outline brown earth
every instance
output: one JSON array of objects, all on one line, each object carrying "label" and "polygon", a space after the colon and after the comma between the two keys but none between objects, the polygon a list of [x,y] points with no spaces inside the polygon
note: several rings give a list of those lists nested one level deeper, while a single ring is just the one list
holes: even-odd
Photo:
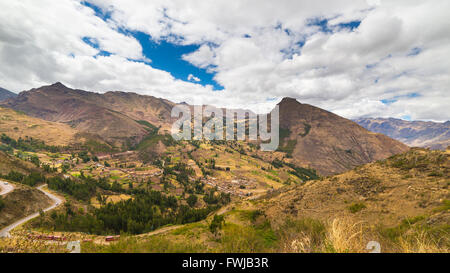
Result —
[{"label": "brown earth", "polygon": [[20,112],[5,108],[0,107],[0,134],[4,133],[8,136],[14,139],[18,139],[20,137],[24,138],[26,136],[37,139],[44,140],[47,145],[60,146],[65,146],[75,142],[75,136],[78,131],[68,125],[55,122],[46,121],[41,119],[32,117]]},{"label": "brown earth", "polygon": [[28,174],[33,171],[39,171],[34,164],[16,158],[3,152],[4,151],[0,151],[0,174],[7,175],[10,171],[14,171],[19,172],[24,174]]},{"label": "brown earth", "polygon": [[[275,219],[284,219],[289,216],[304,218],[306,217],[323,220],[328,220],[340,217],[350,217],[373,224],[382,223],[386,225],[394,225],[404,219],[424,215],[433,215],[436,221],[440,219],[450,224],[450,215],[448,209],[450,175],[450,151],[432,151],[416,148],[407,153],[395,156],[386,160],[365,165],[348,172],[321,180],[310,181],[302,185],[283,188],[273,192],[260,201],[259,206],[269,215]],[[440,210],[443,206],[448,208]]]},{"label": "brown earth", "polygon": [[0,212],[0,229],[1,229],[14,222],[46,208],[52,205],[52,201],[44,194],[38,190],[24,185],[15,184],[15,190],[2,197],[4,202],[5,206]]},{"label": "brown earth", "polygon": [[281,145],[289,145],[293,146],[292,155],[298,164],[315,169],[322,175],[327,175],[341,173],[357,166],[386,158],[395,154],[406,152],[409,148],[405,145],[384,135],[373,133],[363,128],[354,122],[319,108],[306,104],[301,104],[296,99],[286,98],[280,102],[280,128],[288,129],[290,134]]}]

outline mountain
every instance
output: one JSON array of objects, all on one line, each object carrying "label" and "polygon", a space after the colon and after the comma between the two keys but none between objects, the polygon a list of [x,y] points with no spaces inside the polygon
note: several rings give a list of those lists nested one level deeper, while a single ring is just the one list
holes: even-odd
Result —
[{"label": "mountain", "polygon": [[[44,194],[38,190],[25,185],[20,185],[15,183],[13,191],[4,196],[0,196],[0,199],[3,203],[3,207],[0,211],[0,230],[6,226],[20,219],[30,215],[51,205],[51,200]],[[21,160],[14,156],[8,154],[0,150],[0,175],[7,175],[12,171],[26,175],[33,173],[38,174],[43,172],[33,164],[29,162]],[[3,184],[4,180],[0,178],[0,183]]]},{"label": "mountain", "polygon": [[311,217],[324,219],[345,215],[356,216],[347,209],[352,203],[364,203],[366,207],[359,216],[364,216],[365,220],[373,224],[382,220],[387,224],[393,224],[407,217],[412,217],[425,214],[442,205],[442,201],[448,199],[448,192],[446,184],[450,175],[450,150],[444,151],[432,151],[421,148],[414,148],[405,153],[394,156],[384,160],[364,165],[347,172],[321,180],[309,181],[304,184],[282,188],[267,198],[271,202],[264,202],[266,209],[271,210],[273,215],[280,218],[280,213],[292,214],[304,217]]},{"label": "mountain", "polygon": [[[170,116],[174,103],[163,99],[126,92],[109,92],[102,94],[68,88],[59,82],[49,86],[45,86],[20,93],[16,98],[11,98],[0,104],[6,107],[23,112],[31,116],[49,121],[67,124],[79,132],[102,139],[112,146],[119,147],[130,147],[143,141],[142,148],[161,142],[148,134],[156,127],[160,127],[160,133],[168,132],[174,120]],[[386,136],[370,132],[351,121],[319,108],[306,104],[302,104],[291,98],[285,98],[280,103],[280,135],[281,141],[279,151],[285,153],[296,165],[316,169],[321,175],[327,175],[343,172],[359,165],[386,158],[392,155],[408,150],[407,146]]]},{"label": "mountain", "polygon": [[443,123],[416,121],[407,121],[399,119],[390,118],[386,119],[382,118],[362,118],[355,121],[365,128],[371,131],[384,134],[400,141],[410,146],[421,147],[428,147],[426,148],[445,150],[450,144],[450,121]]},{"label": "mountain", "polygon": [[78,142],[79,138],[78,131],[68,125],[60,123],[48,121],[29,116],[21,112],[6,108],[0,107],[0,135],[5,134],[14,139],[29,137],[45,141],[45,145],[60,146],[66,146]]},{"label": "mountain", "polygon": [[353,168],[356,166],[382,159],[408,150],[407,146],[384,135],[371,132],[363,128],[354,122],[319,108],[306,104],[299,103],[296,99],[290,98],[285,98],[279,103],[280,111],[280,150],[287,152],[288,155],[292,156],[297,165],[304,166],[315,169],[322,175],[327,175],[339,173]]},{"label": "mountain", "polygon": [[162,126],[167,124],[163,123],[170,118],[170,111],[173,103],[160,99],[148,96],[143,96],[132,93],[120,92],[109,92],[102,94],[72,89],[67,87],[59,82],[49,86],[45,86],[20,93],[17,97],[4,101],[2,105],[25,113],[31,116],[50,121],[64,123],[69,125],[79,131],[102,138],[112,145],[117,146],[123,146],[128,143],[137,144],[148,132],[147,124],[141,121],[148,122],[155,126]]},{"label": "mountain", "polygon": [[[362,251],[369,240],[374,240],[381,243],[385,252],[424,252],[427,248],[429,252],[448,252],[449,247],[448,228],[450,217],[448,194],[448,179],[450,175],[450,151],[432,151],[421,148],[413,148],[406,153],[397,155],[385,160],[364,165],[347,172],[320,180],[309,181],[304,184],[281,188],[272,192],[258,202],[256,207],[273,222],[282,222],[292,218],[291,225],[284,225],[284,229],[294,232],[292,225],[294,220],[300,221],[299,236],[289,237],[301,242],[317,244],[316,237],[303,238],[313,235],[312,229],[308,229],[304,226],[312,219],[321,221],[329,229],[330,239],[343,239],[344,252]],[[326,240],[315,247],[326,247]]]},{"label": "mountain", "polygon": [[17,96],[17,94],[5,89],[0,87],[0,101],[7,100],[5,99],[13,98]]}]

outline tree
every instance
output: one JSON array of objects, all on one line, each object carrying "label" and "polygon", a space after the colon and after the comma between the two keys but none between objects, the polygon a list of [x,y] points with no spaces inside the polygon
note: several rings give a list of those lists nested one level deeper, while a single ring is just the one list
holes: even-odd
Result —
[{"label": "tree", "polygon": [[196,204],[198,200],[197,196],[193,194],[192,194],[186,199],[188,200],[186,200],[189,205],[189,206],[194,207]]},{"label": "tree", "polygon": [[38,167],[40,166],[40,162],[39,158],[35,155],[34,155],[30,157],[30,161],[35,165]]},{"label": "tree", "polygon": [[221,229],[225,222],[224,217],[223,215],[219,215],[215,214],[213,219],[209,226],[210,231],[214,234],[216,235],[220,229]]},{"label": "tree", "polygon": [[5,204],[1,196],[0,197],[0,212],[5,206]]}]

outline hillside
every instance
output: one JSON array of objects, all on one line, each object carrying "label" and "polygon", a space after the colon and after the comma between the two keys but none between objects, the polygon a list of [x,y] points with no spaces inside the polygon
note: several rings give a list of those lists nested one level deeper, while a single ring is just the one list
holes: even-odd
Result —
[{"label": "hillside", "polygon": [[342,172],[363,164],[386,158],[392,155],[404,152],[408,150],[407,146],[386,136],[368,131],[357,124],[351,121],[319,108],[306,104],[301,104],[296,99],[286,98],[279,103],[280,109],[280,136],[283,140],[281,150],[285,151],[293,157],[298,164],[315,169],[323,175],[328,175]]},{"label": "hillside", "polygon": [[18,220],[25,217],[44,209],[48,207],[52,204],[51,200],[42,192],[34,188],[27,186],[23,185],[15,184],[15,190],[3,197],[2,198],[4,206],[0,211],[0,230],[6,226],[13,223]]},{"label": "hillside", "polygon": [[387,119],[381,118],[362,118],[355,121],[360,125],[369,130],[374,132],[381,133],[393,138],[413,147],[428,147],[426,148],[445,150],[450,144],[450,121],[443,123],[416,121],[409,121],[391,118]]},{"label": "hillside", "polygon": [[[78,90],[71,89],[66,87],[59,82],[50,86],[46,86],[28,91],[20,93],[18,97],[3,102],[4,106],[15,110],[22,111],[28,115],[49,121],[63,123],[69,125],[78,131],[98,136],[113,145],[117,146],[121,146],[128,141],[135,142],[139,142],[147,132],[144,126],[128,116],[113,109],[107,108],[104,106],[112,106],[116,103],[122,107],[126,107],[109,95],[107,101],[104,95]],[[129,110],[134,107],[128,107]]]},{"label": "hillside", "polygon": [[29,162],[21,160],[10,155],[2,151],[0,151],[0,175],[6,175],[11,171],[19,172],[24,174],[28,174],[34,171],[38,170],[35,165]]},{"label": "hillside", "polygon": [[[442,206],[444,200],[450,199],[450,193],[448,189],[450,174],[450,150],[443,152],[415,148],[406,153],[394,156],[384,160],[358,167],[348,172],[321,180],[310,181],[305,184],[283,189],[274,192],[268,196],[264,205],[267,212],[272,215],[279,217],[280,213],[297,217],[311,217],[323,220],[333,217],[351,216],[355,218],[373,223],[382,222],[387,225],[394,225],[406,217],[414,217],[431,213],[437,208]],[[349,209],[352,204],[365,204],[360,213],[354,213]]]},{"label": "hillside", "polygon": [[[31,116],[49,121],[67,124],[81,133],[87,134],[92,138],[103,140],[116,147],[126,147],[131,148],[140,143],[139,148],[145,147],[145,154],[161,154],[157,150],[142,142],[159,144],[163,151],[168,141],[157,140],[148,134],[160,126],[159,133],[167,133],[174,120],[169,116],[174,103],[166,100],[124,92],[108,92],[103,94],[71,89],[60,83],[50,85],[20,93],[18,97],[3,102],[3,106],[26,113]],[[383,135],[373,133],[368,131],[351,121],[316,107],[298,102],[294,99],[285,98],[280,104],[280,129],[281,145],[279,151],[283,152],[299,166],[316,169],[322,175],[336,174],[351,169],[356,166],[388,157],[392,155],[406,151],[408,147]]]},{"label": "hillside", "polygon": [[[320,180],[309,181],[304,184],[279,188],[256,200],[235,200],[204,220],[194,223],[167,227],[145,234],[133,236],[122,236],[118,242],[104,243],[105,237],[78,233],[70,234],[72,240],[83,240],[82,248],[84,252],[213,252],[239,252],[248,253],[275,252],[279,253],[318,252],[368,252],[366,246],[369,241],[376,241],[380,243],[382,252],[448,252],[450,248],[449,234],[450,216],[449,205],[450,151],[432,151],[415,148],[406,153],[394,156],[386,160],[368,164],[342,174]],[[15,234],[17,242],[26,244],[27,232],[18,230]],[[49,250],[44,247],[32,249],[36,252],[45,252]],[[62,247],[51,251],[63,251]]]},{"label": "hillside", "polygon": [[[1,198],[3,205],[1,210],[0,208],[0,230],[4,227],[20,219],[47,207],[51,204],[51,200],[44,194],[40,191],[29,186],[17,183],[14,183],[14,190]],[[36,166],[29,162],[21,160],[5,153],[0,150],[0,175],[7,175],[12,171],[26,175],[33,173],[40,173],[41,171]],[[0,183],[3,183],[4,179],[0,179]]]},{"label": "hillside", "polygon": [[13,98],[17,96],[17,94],[5,89],[0,87],[0,101],[7,100],[5,99]]},{"label": "hillside", "polygon": [[0,135],[5,134],[13,139],[17,139],[20,137],[24,138],[26,136],[37,139],[44,140],[47,145],[64,146],[76,142],[76,136],[78,131],[68,125],[60,123],[47,121],[29,116],[21,112],[15,111],[11,109],[0,107]]}]

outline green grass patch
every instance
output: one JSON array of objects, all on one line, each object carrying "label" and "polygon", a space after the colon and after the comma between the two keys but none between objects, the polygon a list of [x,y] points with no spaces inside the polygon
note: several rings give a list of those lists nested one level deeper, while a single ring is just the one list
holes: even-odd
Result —
[{"label": "green grass patch", "polygon": [[359,212],[365,208],[366,208],[366,205],[363,203],[353,203],[353,204],[348,207],[348,208],[351,213],[355,213]]}]

